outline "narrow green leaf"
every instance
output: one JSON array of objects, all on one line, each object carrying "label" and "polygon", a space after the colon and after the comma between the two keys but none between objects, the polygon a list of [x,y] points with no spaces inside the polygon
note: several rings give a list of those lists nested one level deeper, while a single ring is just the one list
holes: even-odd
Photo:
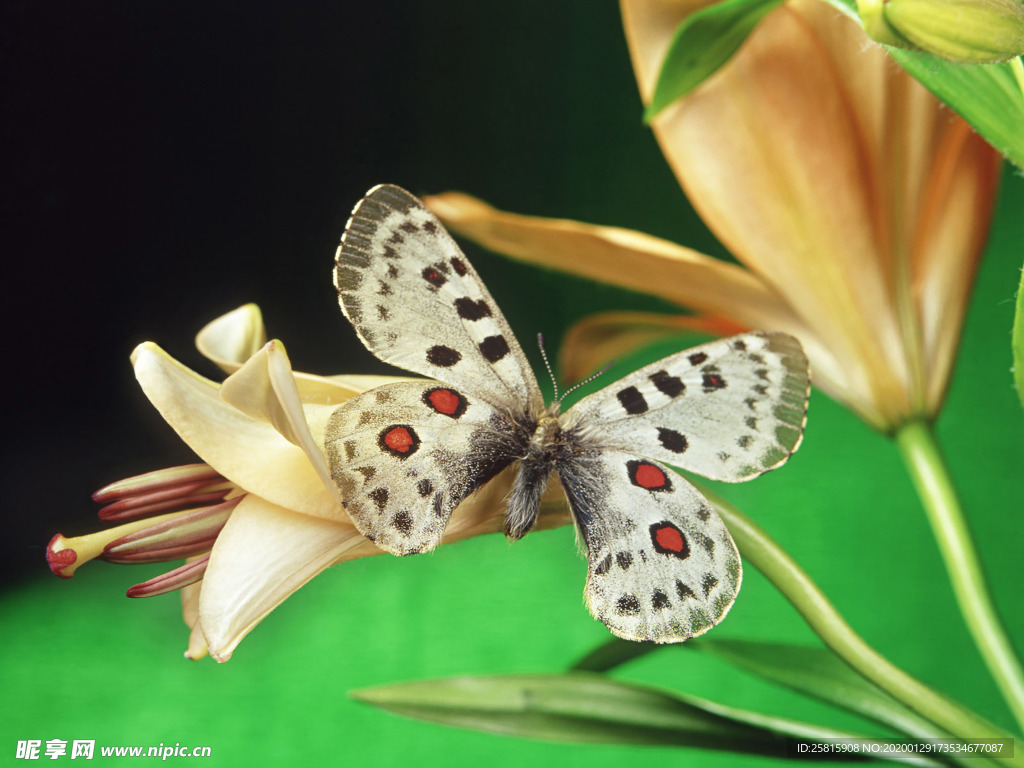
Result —
[{"label": "narrow green leaf", "polygon": [[1024,269],[1022,275],[1017,295],[1015,315],[1012,334],[1013,369],[1015,382],[1019,397],[1024,406]]},{"label": "narrow green leaf", "polygon": [[909,736],[928,738],[950,738],[948,734],[900,703],[855,672],[828,649],[789,644],[738,640],[702,639],[683,646],[711,653],[734,665],[772,682],[868,718]]},{"label": "narrow green leaf", "polygon": [[661,68],[652,99],[645,112],[644,119],[649,122],[662,110],[697,87],[727,62],[765,15],[779,5],[783,0],[723,0],[691,14],[679,25]]},{"label": "narrow green leaf", "polygon": [[628,641],[613,637],[596,648],[577,661],[570,669],[574,671],[605,672],[665,646],[653,643],[645,643]]},{"label": "narrow green leaf", "polygon": [[[586,673],[560,675],[523,675],[484,677],[465,677],[382,686],[351,692],[354,698],[394,713],[438,723],[511,736],[569,742],[690,747],[784,757],[800,741],[825,741],[859,737],[852,734],[730,707],[696,697],[667,693],[653,688]],[[936,762],[910,758],[912,764],[936,766]]]}]

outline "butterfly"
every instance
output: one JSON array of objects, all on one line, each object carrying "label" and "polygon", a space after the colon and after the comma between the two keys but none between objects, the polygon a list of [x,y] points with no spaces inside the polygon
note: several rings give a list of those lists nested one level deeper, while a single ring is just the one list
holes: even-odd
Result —
[{"label": "butterfly", "polygon": [[742,580],[739,555],[728,530],[709,502],[665,463],[720,481],[747,480],[783,464],[801,443],[809,386],[808,362],[797,339],[781,333],[754,332],[714,341],[654,362],[584,398],[561,414],[559,401],[546,406],[527,359],[486,287],[442,224],[417,198],[397,186],[381,185],[371,189],[353,210],[336,255],[334,277],[340,305],[366,347],[380,360],[430,378],[388,384],[356,396],[333,412],[325,432],[329,469],[342,494],[345,510],[361,533],[385,551],[401,556],[431,550],[440,542],[452,512],[461,501],[511,464],[519,465],[506,500],[505,534],[511,541],[523,537],[537,520],[542,495],[552,473],[557,473],[589,561],[584,597],[590,612],[617,636],[636,641],[678,642],[703,633],[719,622],[732,605]]}]

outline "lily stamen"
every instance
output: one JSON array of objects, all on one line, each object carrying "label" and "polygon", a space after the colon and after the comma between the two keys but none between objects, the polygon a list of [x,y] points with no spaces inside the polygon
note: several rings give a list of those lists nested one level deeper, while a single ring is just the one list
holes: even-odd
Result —
[{"label": "lily stamen", "polygon": [[155,471],[116,482],[106,486],[93,494],[93,500],[105,505],[99,512],[99,517],[104,520],[129,520],[190,507],[196,507],[221,500],[229,493],[233,486],[215,470],[205,464],[193,464]]},{"label": "lily stamen", "polygon": [[102,556],[107,561],[118,563],[162,562],[193,556],[210,549],[234,508],[245,495],[241,495],[215,505],[169,515],[158,523],[129,533],[105,545]]},{"label": "lily stamen", "polygon": [[163,574],[133,586],[127,590],[126,595],[132,598],[150,597],[178,590],[191,584],[201,581],[204,575],[211,555],[207,553],[201,557]]},{"label": "lily stamen", "polygon": [[[92,498],[100,503],[109,502],[99,513],[108,520],[131,520],[116,527],[77,537],[54,536],[47,547],[47,560],[52,572],[63,578],[70,578],[81,564],[97,558],[117,563],[162,562],[207,554],[230,515],[245,494],[223,501],[223,496],[238,490],[207,464],[196,464],[155,471],[116,482],[97,491]],[[165,511],[164,515],[152,516],[157,511]],[[112,508],[116,508],[113,514],[105,514]]]}]

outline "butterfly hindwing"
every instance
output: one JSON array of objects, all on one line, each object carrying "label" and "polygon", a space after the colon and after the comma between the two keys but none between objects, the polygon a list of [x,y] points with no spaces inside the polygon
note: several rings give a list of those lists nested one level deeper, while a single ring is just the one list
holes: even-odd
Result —
[{"label": "butterfly hindwing", "polygon": [[343,496],[345,509],[359,530],[383,550],[400,555],[429,551],[440,542],[453,509],[469,494],[511,463],[515,453],[507,438],[512,433],[502,414],[489,404],[454,387],[432,381],[407,381],[381,386],[351,399],[333,413],[326,428],[325,443],[330,471]]},{"label": "butterfly hindwing", "polygon": [[381,185],[371,190],[354,209],[335,258],[335,283],[342,308],[366,346],[382,361],[474,392],[493,403],[507,407],[528,405],[541,396],[536,380],[521,349],[504,318],[480,278],[440,222],[416,197],[394,185]]},{"label": "butterfly hindwing", "polygon": [[588,571],[585,594],[589,611],[619,637],[635,641],[679,642],[701,634],[719,622],[732,605],[740,585],[741,567],[737,550],[725,525],[706,499],[688,482],[659,463],[638,457],[633,451],[593,450],[584,452],[559,466],[559,476],[568,496],[575,522],[587,549]]},{"label": "butterfly hindwing", "polygon": [[578,402],[567,414],[568,423],[576,424],[591,441],[607,446],[641,451],[645,455],[712,479],[733,482],[750,479],[783,463],[799,446],[806,416],[809,376],[806,358],[796,338],[781,333],[753,332],[715,341],[672,355],[638,370]]}]

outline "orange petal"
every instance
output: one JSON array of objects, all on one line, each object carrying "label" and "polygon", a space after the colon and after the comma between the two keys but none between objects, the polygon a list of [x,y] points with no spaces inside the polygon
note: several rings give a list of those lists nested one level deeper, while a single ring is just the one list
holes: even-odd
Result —
[{"label": "orange petal", "polygon": [[[907,256],[901,228],[917,210],[931,151],[934,121],[942,113],[936,101],[865,39],[858,26],[829,7],[797,0],[771,13],[748,39],[735,57],[693,94],[664,112],[654,123],[655,132],[673,170],[700,214],[731,251],[782,295],[835,359],[843,361],[849,386],[837,394],[872,420],[857,403],[867,403],[887,421],[914,411],[914,383],[920,378],[921,354],[899,295],[899,277]],[[633,24],[629,45],[637,50],[662,45],[643,25]]]},{"label": "orange petal", "polygon": [[796,332],[794,314],[770,287],[744,269],[640,232],[618,228],[585,224],[573,221],[518,215],[500,211],[469,195],[451,192],[425,198],[424,202],[451,228],[498,252],[535,264],[564,271],[661,297],[671,302],[705,312],[729,315],[746,326]]},{"label": "orange petal", "polygon": [[710,316],[687,316],[625,311],[615,311],[592,315],[573,325],[564,337],[559,353],[559,362],[563,380],[570,383],[580,380],[610,361],[655,342],[687,333],[696,333],[714,336],[729,336],[748,329],[727,318]]},{"label": "orange petal", "polygon": [[924,352],[926,391],[924,395],[928,415],[937,413],[942,404],[957,349],[965,309],[992,218],[1002,158],[962,121],[957,119],[948,121],[942,144],[937,150],[929,178],[924,181],[924,192],[911,246],[911,265],[914,300],[920,319]]}]

